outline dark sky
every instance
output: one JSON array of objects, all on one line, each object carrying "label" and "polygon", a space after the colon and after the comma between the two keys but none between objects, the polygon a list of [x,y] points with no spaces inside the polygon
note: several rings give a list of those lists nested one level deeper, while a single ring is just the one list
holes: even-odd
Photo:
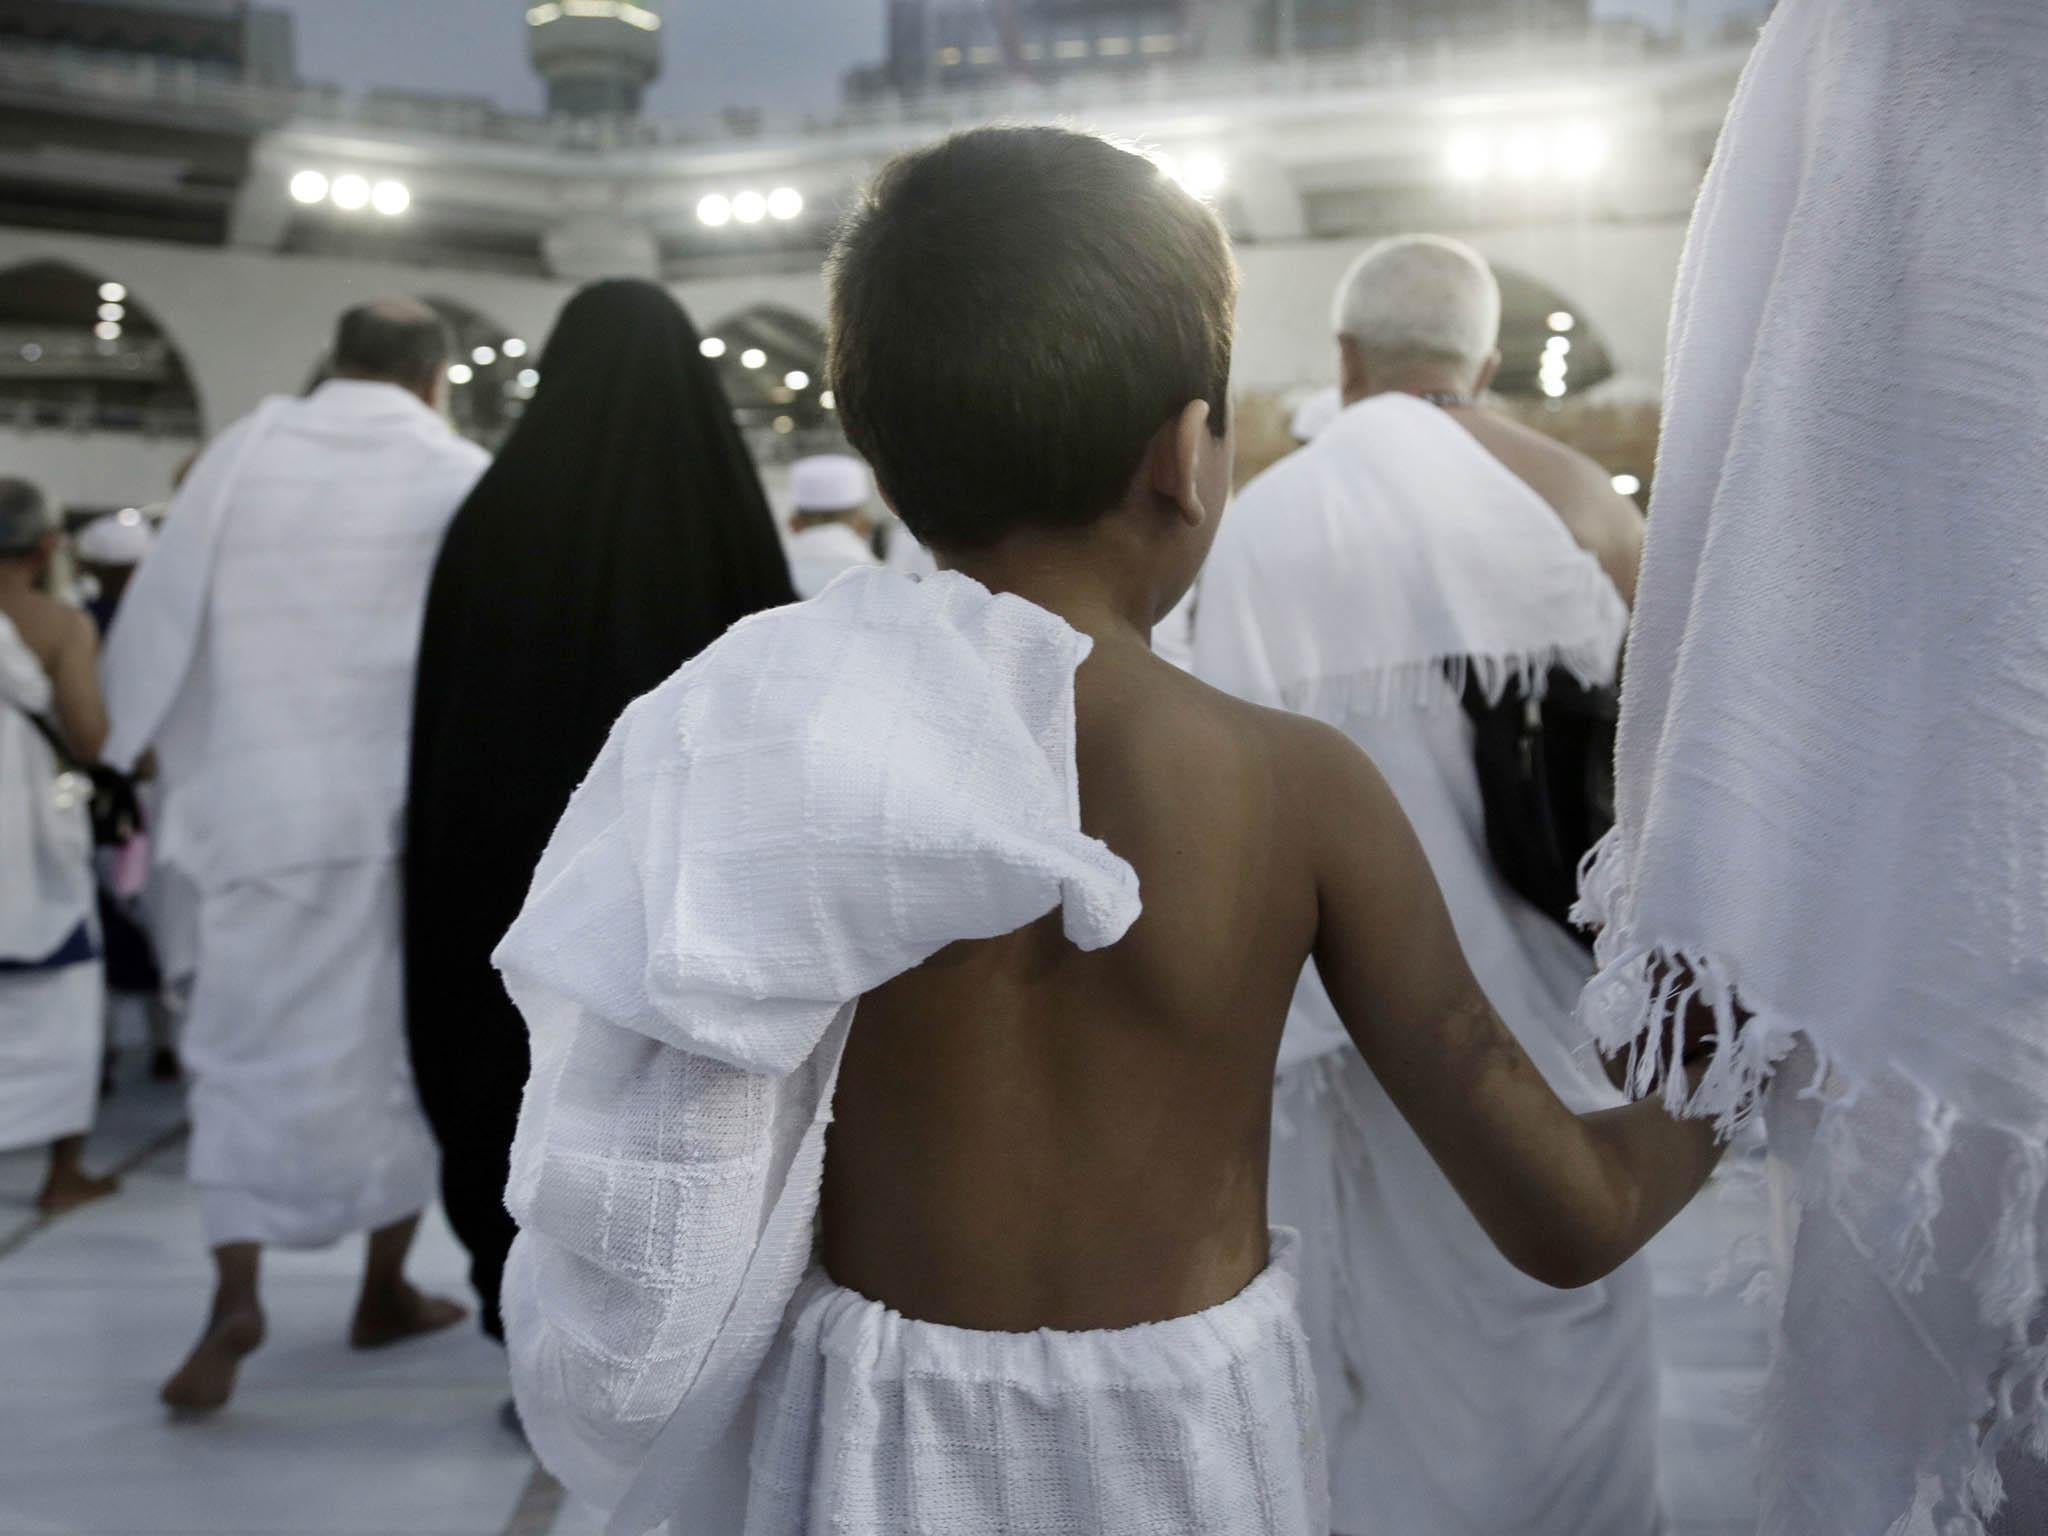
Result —
[{"label": "dark sky", "polygon": [[[665,65],[648,106],[653,115],[690,118],[733,104],[796,112],[835,104],[841,75],[849,66],[878,59],[883,49],[883,0],[663,0]],[[525,56],[524,0],[268,0],[296,17],[300,70],[308,79],[335,82],[356,91],[371,85],[490,97],[511,108],[538,109],[542,94]],[[1762,0],[1594,0],[1596,15],[1637,16],[1668,26],[1677,7],[1698,26],[1731,9],[1754,14]]]}]

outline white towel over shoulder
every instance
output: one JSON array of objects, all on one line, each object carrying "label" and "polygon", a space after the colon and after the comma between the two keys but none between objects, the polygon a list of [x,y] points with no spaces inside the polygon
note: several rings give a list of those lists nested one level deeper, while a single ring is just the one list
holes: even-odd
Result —
[{"label": "white towel over shoulder", "polygon": [[1678,956],[1726,1020],[1733,997],[1754,1014],[1737,1048],[1721,1050],[1692,1108],[1732,1119],[1751,1103],[1765,1064],[1797,1048],[1810,1059],[1771,1088],[1771,1143],[1804,1170],[1766,1443],[1765,1530],[1810,1536],[1883,1530],[1917,1495],[1943,1531],[1976,1531],[2000,1447],[2039,1428],[2048,1350],[2040,1345],[2048,1117],[2048,264],[2048,10],[2039,0],[1787,0],[1751,59],[1695,215],[1674,304],[1667,416],[1623,699],[1616,828],[1586,878],[1586,908],[1604,927],[1586,1015],[1610,1048],[1638,1038],[1662,1016],[1654,955]]},{"label": "white towel over shoulder", "polygon": [[543,1461],[574,1490],[614,1509],[613,1531],[640,1533],[688,1507],[707,1531],[735,1529],[747,1482],[749,1390],[809,1262],[836,1061],[858,997],[953,942],[1010,933],[1059,907],[1069,939],[1089,949],[1116,941],[1140,910],[1135,872],[1081,829],[1074,752],[1073,678],[1091,643],[1048,612],[950,573],[917,580],[877,569],[849,572],[814,600],[750,618],[626,712],[559,825],[497,962],[532,1031],[533,1064],[507,1199],[522,1228],[506,1277],[508,1341],[521,1416]]}]

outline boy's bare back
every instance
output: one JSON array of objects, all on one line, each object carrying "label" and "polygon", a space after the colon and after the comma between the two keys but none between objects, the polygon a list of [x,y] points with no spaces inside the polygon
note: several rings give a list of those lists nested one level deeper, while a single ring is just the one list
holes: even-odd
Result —
[{"label": "boy's bare back", "polygon": [[1289,1000],[1318,928],[1316,892],[1299,795],[1305,722],[1238,702],[1194,680],[1132,641],[1102,642],[1075,679],[1082,826],[1137,869],[1145,911],[1122,943],[1086,954],[1064,940],[1057,913],[1012,936],[956,945],[861,1000],[844,1064],[828,1148],[824,1203],[824,1260],[837,1281],[919,1319],[996,1330],[1111,1327],[1185,1314],[1229,1298],[1268,1263],[1265,1195],[1272,1071]]}]

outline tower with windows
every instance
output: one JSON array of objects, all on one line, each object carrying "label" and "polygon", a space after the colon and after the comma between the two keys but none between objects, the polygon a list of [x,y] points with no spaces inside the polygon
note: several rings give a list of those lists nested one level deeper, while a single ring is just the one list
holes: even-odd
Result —
[{"label": "tower with windows", "polygon": [[617,117],[637,115],[646,88],[659,74],[661,65],[659,0],[540,0],[525,7],[531,61],[546,83],[550,113],[580,117]]}]

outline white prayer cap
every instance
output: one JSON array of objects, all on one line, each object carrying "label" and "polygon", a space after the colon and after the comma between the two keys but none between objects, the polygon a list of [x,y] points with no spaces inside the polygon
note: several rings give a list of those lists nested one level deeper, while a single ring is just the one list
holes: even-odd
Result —
[{"label": "white prayer cap", "polygon": [[130,566],[140,564],[154,546],[154,536],[142,514],[133,508],[95,520],[78,535],[76,546],[78,558],[92,564],[111,566]]},{"label": "white prayer cap", "polygon": [[791,484],[796,514],[853,512],[865,508],[873,494],[871,477],[865,462],[850,455],[826,454],[801,458],[791,466]]},{"label": "white prayer cap", "polygon": [[1305,444],[1311,441],[1333,422],[1342,411],[1343,403],[1339,388],[1331,385],[1308,396],[1297,405],[1290,422],[1290,432],[1297,442]]}]

